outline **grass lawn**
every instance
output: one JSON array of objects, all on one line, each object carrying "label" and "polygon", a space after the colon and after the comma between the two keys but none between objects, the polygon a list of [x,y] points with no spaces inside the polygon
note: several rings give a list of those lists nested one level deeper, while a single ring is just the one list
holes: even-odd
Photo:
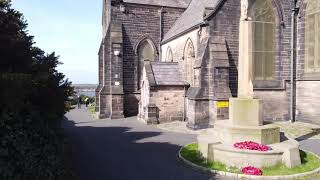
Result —
[{"label": "grass lawn", "polygon": [[[302,151],[300,151],[301,161],[302,159],[302,165],[294,168],[287,168],[285,165],[281,164],[274,166],[266,168],[262,168],[263,174],[263,175],[268,176],[285,175],[289,175],[301,173],[311,171],[315,169],[320,167],[320,159],[319,159],[314,155],[313,154]],[[202,158],[201,159],[200,153],[198,149],[198,144],[194,143],[187,146],[183,148],[181,152],[181,156],[193,163],[203,167],[209,168],[214,170],[230,172],[235,173],[242,174],[241,170],[237,168],[233,167],[228,167],[225,165],[219,162],[208,162]]]}]

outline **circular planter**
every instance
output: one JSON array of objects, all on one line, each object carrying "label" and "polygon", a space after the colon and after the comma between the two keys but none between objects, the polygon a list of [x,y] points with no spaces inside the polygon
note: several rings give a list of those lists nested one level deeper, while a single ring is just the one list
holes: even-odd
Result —
[{"label": "circular planter", "polygon": [[[182,157],[181,152],[186,146],[191,145],[189,144],[185,146],[180,148],[178,156],[179,160],[183,161],[182,162],[196,170],[206,173],[217,174],[222,176],[240,179],[245,179],[264,180],[290,180],[315,175],[319,173],[320,173],[320,167],[312,171],[307,172],[303,173],[290,175],[272,176],[257,176],[251,175],[239,174],[227,172],[222,171],[214,170],[197,165]],[[320,157],[316,154],[312,152],[305,150],[301,149],[304,151],[310,153],[314,155],[318,158],[320,159]]]}]

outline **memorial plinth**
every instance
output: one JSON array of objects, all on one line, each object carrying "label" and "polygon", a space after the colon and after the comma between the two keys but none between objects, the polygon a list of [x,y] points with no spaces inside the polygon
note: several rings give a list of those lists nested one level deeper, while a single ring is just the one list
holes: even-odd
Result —
[{"label": "memorial plinth", "polygon": [[259,99],[238,98],[231,98],[229,101],[229,113],[230,123],[235,126],[262,126],[263,124],[263,101]]},{"label": "memorial plinth", "polygon": [[[238,91],[238,98],[231,98],[229,101],[229,120],[217,121],[214,124],[214,128],[211,133],[198,136],[198,142],[200,151],[203,157],[211,161],[219,161],[231,167],[235,167],[242,168],[248,166],[252,166],[261,168],[275,165],[279,163],[283,163],[289,167],[294,167],[301,164],[299,149],[299,145],[295,140],[291,140],[280,142],[280,128],[269,125],[263,125],[263,100],[253,98],[253,75],[252,77],[253,68],[252,64],[253,60],[252,52],[253,46],[253,36],[252,31],[253,25],[252,18],[248,17],[247,13],[250,6],[248,0],[241,0],[241,14],[239,38],[240,38],[239,44]],[[252,150],[237,149],[233,144],[247,141],[252,141],[261,144],[268,145],[272,148],[268,151],[263,152]]]}]

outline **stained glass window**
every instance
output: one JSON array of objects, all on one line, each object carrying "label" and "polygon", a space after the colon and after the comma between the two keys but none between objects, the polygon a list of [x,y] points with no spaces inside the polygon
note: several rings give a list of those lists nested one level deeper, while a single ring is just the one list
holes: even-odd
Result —
[{"label": "stained glass window", "polygon": [[275,36],[276,30],[275,15],[271,0],[253,0],[253,2],[249,12],[253,22],[253,55],[254,61],[253,59],[254,79],[257,80],[273,80],[275,77],[275,69],[276,43]]}]

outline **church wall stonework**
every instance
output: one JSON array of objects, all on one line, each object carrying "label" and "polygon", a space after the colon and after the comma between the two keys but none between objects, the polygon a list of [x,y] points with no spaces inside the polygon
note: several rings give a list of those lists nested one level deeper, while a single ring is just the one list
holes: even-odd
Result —
[{"label": "church wall stonework", "polygon": [[[139,90],[138,83],[138,62],[136,49],[140,40],[144,37],[149,38],[154,42],[157,49],[158,54],[159,52],[160,32],[160,11],[161,7],[155,6],[138,5],[130,4],[125,4],[126,9],[127,13],[124,13],[119,10],[119,7],[113,7],[112,16],[112,20],[115,22],[120,22],[123,26],[124,52],[123,56],[124,56],[124,92],[129,93],[135,92]],[[180,15],[185,9],[169,8],[162,8],[167,13],[163,13],[163,26],[163,30],[162,34],[169,30],[168,29]]]},{"label": "church wall stonework", "polygon": [[[209,116],[210,120],[227,118],[227,108],[221,109],[217,107],[218,100],[227,102],[227,98],[215,99],[226,91],[220,90],[216,92],[216,86],[228,83],[233,97],[237,97],[238,71],[240,4],[240,0],[225,0],[212,16],[202,25],[161,45],[162,38],[184,11],[184,8],[162,7],[158,6],[124,3],[125,12],[120,11],[119,1],[112,1],[107,9],[110,18],[108,22],[110,26],[105,24],[104,37],[99,50],[99,84],[96,90],[96,111],[100,113],[101,117],[109,117],[112,113],[112,109],[119,110],[120,117],[122,112],[126,116],[133,116],[138,114],[138,110],[140,98],[139,75],[139,66],[137,48],[143,39],[147,38],[153,42],[157,53],[154,59],[165,62],[168,48],[173,51],[173,62],[179,62],[181,72],[186,73],[184,55],[186,44],[188,40],[192,42],[198,67],[195,67],[195,74],[199,74],[198,81],[193,86],[199,90],[203,102],[193,103],[193,109],[201,109],[205,111],[204,115]],[[264,120],[288,120],[290,107],[291,41],[291,17],[294,1],[282,0],[271,0],[276,17],[276,41],[275,80],[254,81],[254,97],[264,100]],[[315,110],[320,108],[318,103],[319,95],[317,91],[320,87],[320,73],[306,74],[305,69],[305,35],[306,7],[308,0],[298,0],[300,9],[297,20],[297,37],[296,72],[295,77],[297,81],[295,85],[296,91],[295,103],[297,120],[319,122],[320,114]],[[213,59],[211,48],[203,57],[199,52],[203,51],[205,39],[209,40],[213,37],[225,38],[229,62],[228,66],[216,68],[212,63]],[[124,81],[119,81],[124,89],[112,97],[113,86],[117,81],[115,74],[120,74]],[[116,48],[121,49],[121,66],[114,66],[115,60],[113,53]],[[121,32],[115,32],[111,33],[111,29],[116,24],[122,27]],[[159,103],[163,103],[159,95],[166,96],[163,90],[157,92],[155,100],[159,99]],[[121,43],[112,43],[112,36],[121,36]],[[201,58],[206,59],[204,63],[199,63]],[[172,115],[164,114],[163,116],[169,117]],[[123,104],[122,111],[119,104]],[[171,96],[168,89],[167,95]],[[215,77],[220,78],[217,82]],[[184,107],[186,103],[181,103]]]},{"label": "church wall stonework", "polygon": [[[166,62],[167,61],[166,57],[166,53],[169,47],[172,51],[173,55],[173,62],[178,62],[180,67],[181,72],[186,82],[187,80],[187,70],[185,54],[187,43],[191,42],[194,48],[194,51],[197,52],[199,51],[199,37],[198,33],[199,29],[195,29],[183,35],[172,40],[167,43],[161,45],[162,51],[162,57],[161,62]],[[194,59],[198,59],[198,53],[195,53],[195,55]]]},{"label": "church wall stonework", "polygon": [[158,109],[158,121],[161,123],[175,121],[183,121],[184,117],[184,96],[185,92],[184,87],[160,87],[160,86],[154,88],[150,90],[150,100],[149,104],[154,104]]},{"label": "church wall stonework", "polygon": [[320,81],[301,81],[297,82],[297,105],[296,110],[297,116],[297,120],[300,121],[310,122],[320,124],[320,110],[319,112],[320,106],[320,102],[319,104],[320,96],[319,90],[320,88]]},{"label": "church wall stonework", "polygon": [[264,120],[273,121],[279,121],[288,119],[288,110],[289,104],[288,95],[286,91],[280,90],[270,90],[264,91],[260,90],[262,91],[255,91],[254,93],[254,97],[263,100],[263,112]]},{"label": "church wall stonework", "polygon": [[[130,116],[137,115],[138,111],[138,103],[140,99],[140,90],[138,80],[139,69],[137,52],[136,52],[139,41],[144,38],[148,38],[153,42],[157,52],[156,57],[159,57],[159,43],[162,37],[169,29],[185,9],[183,8],[175,8],[146,5],[131,4],[125,3],[126,12],[121,12],[119,8],[120,4],[114,1],[106,4],[109,16],[107,24],[104,21],[104,38],[101,45],[99,53],[99,84],[96,90],[96,94],[97,106],[96,111],[100,114],[100,118],[105,118],[113,115],[119,117],[120,117],[125,113],[126,116]],[[118,62],[113,54],[113,51],[118,49],[122,52]],[[109,30],[116,25],[121,25],[121,32],[113,31]],[[114,37],[115,43],[111,42],[110,38]],[[160,19],[162,19],[162,22],[160,26]]]},{"label": "church wall stonework", "polygon": [[[166,60],[166,53],[169,47],[171,48],[173,55],[173,61],[175,62],[179,62],[179,64],[183,64],[184,53],[185,47],[187,43],[188,40],[191,40],[193,44],[195,50],[197,53],[198,48],[198,41],[199,37],[198,33],[199,29],[195,29],[195,30],[189,32],[173,40],[166,43],[161,46],[162,50],[162,57],[161,61],[165,62]],[[197,59],[197,54],[196,55],[195,59],[196,57]],[[184,68],[183,66],[180,67]]]},{"label": "church wall stonework", "polygon": [[230,66],[229,71],[230,71],[229,80],[231,92],[234,97],[237,96],[237,73],[238,75],[237,68],[238,61],[239,41],[239,30],[240,8],[240,0],[227,0],[220,8],[214,16],[209,20],[210,26],[210,36],[221,36],[225,37],[227,44],[229,58],[229,62]]},{"label": "church wall stonework", "polygon": [[149,38],[154,44],[157,49],[157,53],[156,57],[159,57],[159,46],[161,39],[160,35],[164,35],[169,29],[185,9],[179,8],[163,7],[162,12],[162,33],[160,30],[160,26],[161,6],[155,6],[132,4],[125,3],[126,12],[121,12],[118,5],[112,6],[112,11],[111,15],[112,17],[112,22],[117,22],[122,23],[123,29],[123,86],[125,95],[124,96],[124,108],[125,116],[133,116],[138,114],[138,103],[140,99],[140,89],[138,81],[139,77],[139,69],[137,49],[140,40],[144,38]]},{"label": "church wall stonework", "polygon": [[[266,101],[264,104],[265,109],[264,118],[274,120],[287,120],[289,112],[289,104],[288,89],[284,88],[287,87],[285,83],[290,79],[290,61],[291,15],[291,10],[293,6],[292,2],[284,0],[272,0],[272,5],[273,3],[275,13],[277,16],[276,20],[277,26],[276,37],[277,43],[276,47],[278,51],[275,62],[276,86],[269,86],[275,82],[260,82],[257,84],[253,83],[255,87],[254,91],[255,97],[258,97]],[[240,1],[236,0],[227,0],[218,11],[214,17],[210,21],[210,32],[211,36],[224,36],[226,39],[229,53],[230,71],[230,88],[233,96],[236,97],[237,95],[238,71],[237,73],[239,50],[239,30],[240,8]],[[279,100],[283,106],[279,109],[278,109]],[[272,111],[276,109],[276,113]]]},{"label": "church wall stonework", "polygon": [[297,69],[296,80],[297,78],[296,87],[296,120],[301,121],[310,122],[320,124],[320,102],[319,104],[320,95],[319,91],[320,87],[320,73],[316,73],[308,74],[305,71],[305,53],[306,55],[305,46],[305,41],[306,19],[306,11],[308,0],[299,0],[298,5],[300,8],[298,15],[297,22],[297,65]]}]

